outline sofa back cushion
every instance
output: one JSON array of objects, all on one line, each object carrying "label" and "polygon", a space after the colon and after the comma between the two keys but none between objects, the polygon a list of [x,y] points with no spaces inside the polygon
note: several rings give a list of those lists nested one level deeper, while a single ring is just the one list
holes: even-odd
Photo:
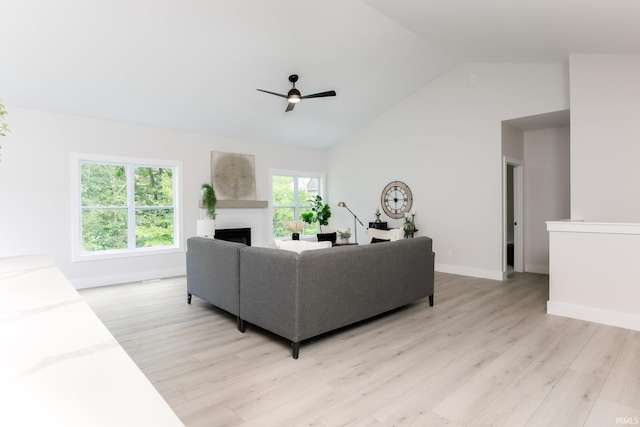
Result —
[{"label": "sofa back cushion", "polygon": [[326,250],[304,252],[299,255],[298,270],[298,312],[299,326],[298,331],[302,340],[401,306],[426,296],[433,295],[433,255],[431,238],[420,237],[412,239],[404,239],[383,244],[342,246]]}]

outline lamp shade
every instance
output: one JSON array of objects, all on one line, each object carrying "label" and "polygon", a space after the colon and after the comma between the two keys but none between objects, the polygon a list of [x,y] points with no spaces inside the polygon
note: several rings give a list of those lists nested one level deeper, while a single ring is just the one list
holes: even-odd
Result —
[{"label": "lamp shade", "polygon": [[202,220],[197,220],[197,230],[196,232],[197,236],[201,236],[205,237],[214,238],[215,234],[215,220],[207,219]]}]

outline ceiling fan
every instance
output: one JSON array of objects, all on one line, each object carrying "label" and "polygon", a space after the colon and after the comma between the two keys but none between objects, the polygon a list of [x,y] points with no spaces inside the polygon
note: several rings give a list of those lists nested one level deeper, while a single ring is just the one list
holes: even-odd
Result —
[{"label": "ceiling fan", "polygon": [[309,95],[302,96],[300,92],[296,89],[295,84],[298,79],[298,75],[294,74],[289,76],[289,80],[293,86],[291,90],[285,95],[261,89],[256,90],[263,92],[284,98],[286,98],[288,102],[285,112],[288,112],[294,109],[296,103],[300,102],[303,99],[336,96],[336,92],[332,90],[330,91],[322,92]]}]

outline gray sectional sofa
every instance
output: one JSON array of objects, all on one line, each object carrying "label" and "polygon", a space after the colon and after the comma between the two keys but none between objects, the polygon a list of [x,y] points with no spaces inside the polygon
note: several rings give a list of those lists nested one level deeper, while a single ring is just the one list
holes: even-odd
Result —
[{"label": "gray sectional sofa", "polygon": [[434,255],[431,238],[425,237],[358,246],[354,245],[306,251],[299,253],[273,248],[248,247],[238,243],[195,237],[188,239],[187,266],[187,288],[189,303],[193,294],[237,316],[239,329],[244,332],[246,323],[253,324],[283,337],[291,341],[293,357],[297,359],[302,341],[400,307],[425,297],[433,304],[434,286]]}]

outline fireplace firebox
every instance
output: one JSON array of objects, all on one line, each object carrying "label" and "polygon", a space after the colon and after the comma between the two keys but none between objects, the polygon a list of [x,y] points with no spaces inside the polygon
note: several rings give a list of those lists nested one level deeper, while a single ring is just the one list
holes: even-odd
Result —
[{"label": "fireplace firebox", "polygon": [[248,246],[251,246],[251,228],[234,228],[232,229],[216,229],[214,237],[217,239],[234,242],[242,243]]}]

